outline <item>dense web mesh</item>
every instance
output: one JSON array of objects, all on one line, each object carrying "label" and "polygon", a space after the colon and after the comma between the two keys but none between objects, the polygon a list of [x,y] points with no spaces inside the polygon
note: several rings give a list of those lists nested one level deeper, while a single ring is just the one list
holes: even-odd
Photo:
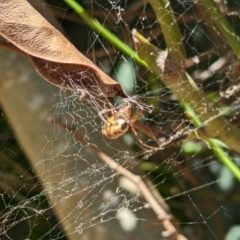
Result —
[{"label": "dense web mesh", "polygon": [[[30,2],[38,11],[60,31],[85,55],[93,61],[96,65],[121,84],[124,91],[129,97],[127,102],[131,107],[131,112],[128,116],[129,130],[117,139],[110,139],[102,134],[103,121],[120,111],[126,102],[121,97],[107,98],[103,94],[95,95],[89,92],[81,92],[52,87],[40,79],[38,84],[48,96],[49,102],[39,94],[31,97],[30,108],[34,110],[46,104],[46,108],[38,121],[45,124],[52,130],[46,134],[42,129],[36,130],[35,141],[41,138],[42,146],[39,151],[35,150],[36,161],[28,161],[32,153],[22,154],[13,133],[19,137],[18,129],[11,130],[3,108],[0,120],[1,131],[0,140],[1,181],[0,186],[0,239],[167,239],[167,232],[176,240],[182,234],[188,239],[239,239],[239,180],[219,159],[207,137],[202,137],[208,130],[208,123],[223,119],[213,138],[223,140],[222,134],[227,136],[227,142],[215,144],[221,147],[236,166],[240,167],[240,147],[232,147],[235,138],[229,129],[235,129],[236,135],[239,127],[239,64],[237,54],[227,42],[211,16],[210,8],[205,8],[201,1],[166,1],[166,10],[171,3],[172,10],[181,32],[186,54],[184,65],[185,70],[194,80],[200,92],[204,94],[209,104],[205,109],[210,114],[208,119],[202,122],[202,127],[196,125],[187,111],[177,93],[183,91],[187,95],[186,85],[181,82],[173,83],[176,93],[156,75],[122,52],[97,32],[93,30],[62,1],[41,0]],[[135,48],[131,30],[136,29],[155,46],[162,50],[166,50],[166,43],[155,15],[149,3],[141,0],[105,1],[86,1],[78,1],[91,17],[96,19],[125,43]],[[233,29],[231,35],[238,34],[239,24],[239,3],[235,1],[218,1],[216,6],[226,18]],[[200,97],[200,101],[187,103],[196,111],[199,119],[206,114],[200,110],[205,103]],[[171,232],[163,221],[171,218],[171,223],[176,229]],[[28,75],[36,77],[34,70],[29,70]]]}]

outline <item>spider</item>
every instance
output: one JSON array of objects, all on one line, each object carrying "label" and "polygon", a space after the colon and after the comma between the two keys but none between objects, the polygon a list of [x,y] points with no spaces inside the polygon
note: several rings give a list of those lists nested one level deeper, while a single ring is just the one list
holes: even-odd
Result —
[{"label": "spider", "polygon": [[[134,128],[134,124],[142,114],[142,110],[138,109],[136,110],[134,114],[132,114],[132,105],[129,101],[125,100],[123,104],[120,107],[102,110],[98,114],[100,118],[103,122],[102,131],[102,133],[106,138],[111,139],[116,139],[121,136],[125,133],[130,129],[139,144],[146,148],[154,150],[159,150],[159,148],[153,147],[146,144],[138,137],[137,133]],[[110,112],[111,114],[109,117],[108,114],[106,114]]]}]

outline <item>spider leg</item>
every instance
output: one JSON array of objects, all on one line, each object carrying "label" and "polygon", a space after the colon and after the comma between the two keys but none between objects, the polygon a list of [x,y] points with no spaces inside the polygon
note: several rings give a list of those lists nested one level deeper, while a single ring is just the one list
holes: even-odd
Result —
[{"label": "spider leg", "polygon": [[130,129],[130,130],[139,144],[145,149],[145,148],[156,151],[161,150],[161,148],[150,146],[146,144],[139,138],[137,133],[133,126],[134,124],[140,116],[142,114],[142,110],[138,109],[137,109],[133,116],[131,117],[129,125]]},{"label": "spider leg", "polygon": [[100,119],[104,122],[108,121],[107,120],[106,116],[105,118],[106,113],[111,112],[112,116],[115,110],[114,108],[111,109],[105,109],[101,111],[98,112],[98,115]]},{"label": "spider leg", "polygon": [[134,136],[137,141],[143,148],[144,149],[146,148],[154,151],[158,151],[162,149],[161,147],[154,147],[146,144],[139,138],[137,133],[131,124],[128,126],[130,126],[130,130]]},{"label": "spider leg", "polygon": [[142,112],[142,110],[137,109],[133,116],[132,116],[130,121],[132,125],[133,124],[134,124],[137,119],[141,116]]}]

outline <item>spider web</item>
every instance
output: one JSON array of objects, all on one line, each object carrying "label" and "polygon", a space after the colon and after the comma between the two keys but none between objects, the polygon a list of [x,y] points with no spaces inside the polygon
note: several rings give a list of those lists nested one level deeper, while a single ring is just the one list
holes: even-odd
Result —
[{"label": "spider web", "polygon": [[[28,152],[26,157],[21,152],[4,115],[0,118],[1,132],[0,138],[1,144],[1,210],[1,239],[149,239],[168,239],[164,235],[165,227],[163,219],[159,219],[152,206],[133,180],[107,164],[99,153],[105,153],[111,160],[142,179],[156,201],[167,213],[166,219],[171,215],[172,223],[177,229],[178,234],[183,234],[187,239],[239,239],[239,201],[238,196],[239,184],[228,168],[222,164],[213,152],[206,140],[186,138],[198,129],[189,119],[186,112],[179,103],[176,96],[156,76],[122,53],[99,34],[90,29],[64,2],[43,0],[33,4],[57,29],[65,33],[77,48],[108,74],[121,83],[124,91],[139,104],[134,105],[133,112],[144,105],[143,113],[134,127],[138,134],[137,138],[129,131],[116,140],[109,140],[101,134],[102,122],[97,114],[110,106],[121,107],[121,100],[95,96],[90,94],[80,99],[79,93],[56,88],[41,80],[37,83],[42,92],[31,96],[30,107],[38,119],[30,118],[36,125],[30,130],[35,132],[35,139],[30,139],[28,145],[32,141],[39,142],[39,148],[33,147],[34,153]],[[239,122],[238,77],[238,62],[227,43],[209,17],[199,2],[185,1],[172,1],[171,5],[182,33],[187,55],[187,71],[195,80],[200,89],[207,95],[215,110],[222,109],[222,116],[237,127]],[[95,18],[124,42],[134,47],[130,31],[135,28],[160,49],[166,48],[163,36],[153,11],[147,1],[99,1],[77,1]],[[239,24],[239,2],[229,1],[226,6],[222,1],[218,5],[237,33]],[[240,166],[239,154],[228,148],[227,152],[236,165]],[[148,145],[161,150],[146,149],[139,144],[138,138]],[[46,125],[51,130],[37,129],[39,123]],[[14,132],[19,139],[20,127],[15,127]],[[27,74],[38,78],[31,68]],[[41,116],[37,109],[44,106]],[[178,84],[179,92],[185,86]],[[171,239],[177,239],[178,235],[174,234]],[[15,65],[22,65],[18,59]],[[9,119],[13,127],[12,118],[10,114]],[[25,98],[20,92],[19,99]],[[27,146],[20,142],[23,149]],[[35,161],[29,159],[35,155]],[[146,132],[153,134],[151,138]]]}]

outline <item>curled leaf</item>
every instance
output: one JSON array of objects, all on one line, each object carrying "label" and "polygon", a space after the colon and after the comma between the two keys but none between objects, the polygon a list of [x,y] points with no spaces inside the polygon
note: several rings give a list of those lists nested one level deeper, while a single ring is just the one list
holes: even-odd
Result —
[{"label": "curled leaf", "polygon": [[58,31],[50,24],[25,0],[14,0],[8,1],[4,0],[0,0],[0,34],[11,43],[27,54],[28,54],[34,65],[37,72],[45,79],[49,82],[59,87],[74,90],[76,91],[82,89],[98,96],[115,97],[117,96],[126,97],[126,96],[122,89],[121,85],[112,79],[102,71],[91,61],[82,54]]}]

